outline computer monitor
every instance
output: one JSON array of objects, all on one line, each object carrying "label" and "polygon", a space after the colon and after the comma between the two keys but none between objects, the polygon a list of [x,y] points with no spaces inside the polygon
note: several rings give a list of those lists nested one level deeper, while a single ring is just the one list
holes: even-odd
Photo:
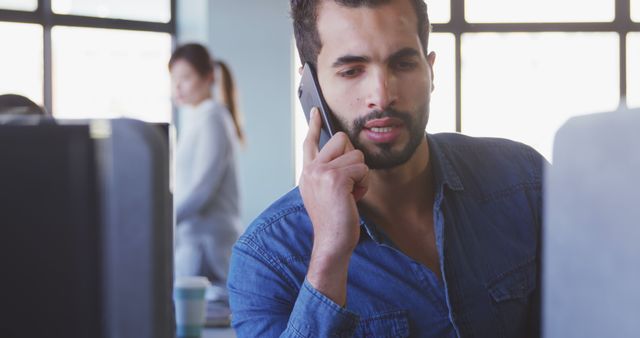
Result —
[{"label": "computer monitor", "polygon": [[139,121],[121,119],[97,121],[58,121],[54,124],[0,125],[0,247],[2,318],[0,328],[0,337],[134,337],[139,338],[174,337],[173,309],[171,300],[173,239],[167,138],[159,128]]},{"label": "computer monitor", "polygon": [[545,173],[545,218],[543,236],[543,311],[542,324],[544,337],[582,338],[587,337],[638,337],[640,330],[638,311],[640,307],[640,158],[640,109],[582,116],[571,119],[558,132],[554,143],[553,164]]}]

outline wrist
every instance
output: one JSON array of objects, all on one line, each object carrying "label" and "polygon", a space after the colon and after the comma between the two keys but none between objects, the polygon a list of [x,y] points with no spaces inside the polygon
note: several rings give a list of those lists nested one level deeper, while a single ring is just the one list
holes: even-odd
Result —
[{"label": "wrist", "polygon": [[348,267],[351,254],[345,255],[338,255],[334,254],[326,255],[318,253],[314,250],[311,257],[307,274],[307,279],[313,287],[333,301],[341,306],[345,306],[346,302],[346,290],[348,271]]}]

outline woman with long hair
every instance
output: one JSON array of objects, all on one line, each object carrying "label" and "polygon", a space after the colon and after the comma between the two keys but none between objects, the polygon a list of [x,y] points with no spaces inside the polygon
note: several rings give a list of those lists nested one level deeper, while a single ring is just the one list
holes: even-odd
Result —
[{"label": "woman with long hair", "polygon": [[[199,44],[186,44],[177,48],[172,55],[169,64],[171,76],[173,102],[179,107],[179,125],[176,155],[174,200],[176,220],[176,243],[175,260],[176,276],[206,276],[213,283],[207,293],[209,320],[228,321],[228,297],[226,291],[226,281],[232,244],[237,240],[240,227],[239,193],[237,177],[236,151],[244,140],[239,113],[236,104],[233,81],[228,67],[220,61],[214,62],[206,48]],[[211,91],[215,82],[221,87],[221,102],[217,101]],[[211,316],[212,303],[217,305],[215,315]],[[220,71],[220,80],[216,76],[216,65]]]}]

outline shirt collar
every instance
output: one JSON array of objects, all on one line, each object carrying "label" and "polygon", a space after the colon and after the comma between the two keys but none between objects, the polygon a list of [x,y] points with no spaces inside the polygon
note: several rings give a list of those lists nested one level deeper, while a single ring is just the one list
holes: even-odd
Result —
[{"label": "shirt collar", "polygon": [[455,191],[460,191],[464,190],[462,182],[455,167],[452,163],[443,149],[447,145],[440,144],[433,135],[427,134],[427,138],[430,154],[430,160],[436,187],[440,188],[446,184],[451,189]]}]

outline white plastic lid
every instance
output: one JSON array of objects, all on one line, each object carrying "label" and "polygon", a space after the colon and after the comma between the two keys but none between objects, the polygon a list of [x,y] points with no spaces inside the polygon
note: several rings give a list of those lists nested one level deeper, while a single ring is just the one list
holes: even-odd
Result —
[{"label": "white plastic lid", "polygon": [[174,282],[174,288],[207,288],[210,284],[209,280],[205,277],[201,276],[182,276],[176,278]]}]

